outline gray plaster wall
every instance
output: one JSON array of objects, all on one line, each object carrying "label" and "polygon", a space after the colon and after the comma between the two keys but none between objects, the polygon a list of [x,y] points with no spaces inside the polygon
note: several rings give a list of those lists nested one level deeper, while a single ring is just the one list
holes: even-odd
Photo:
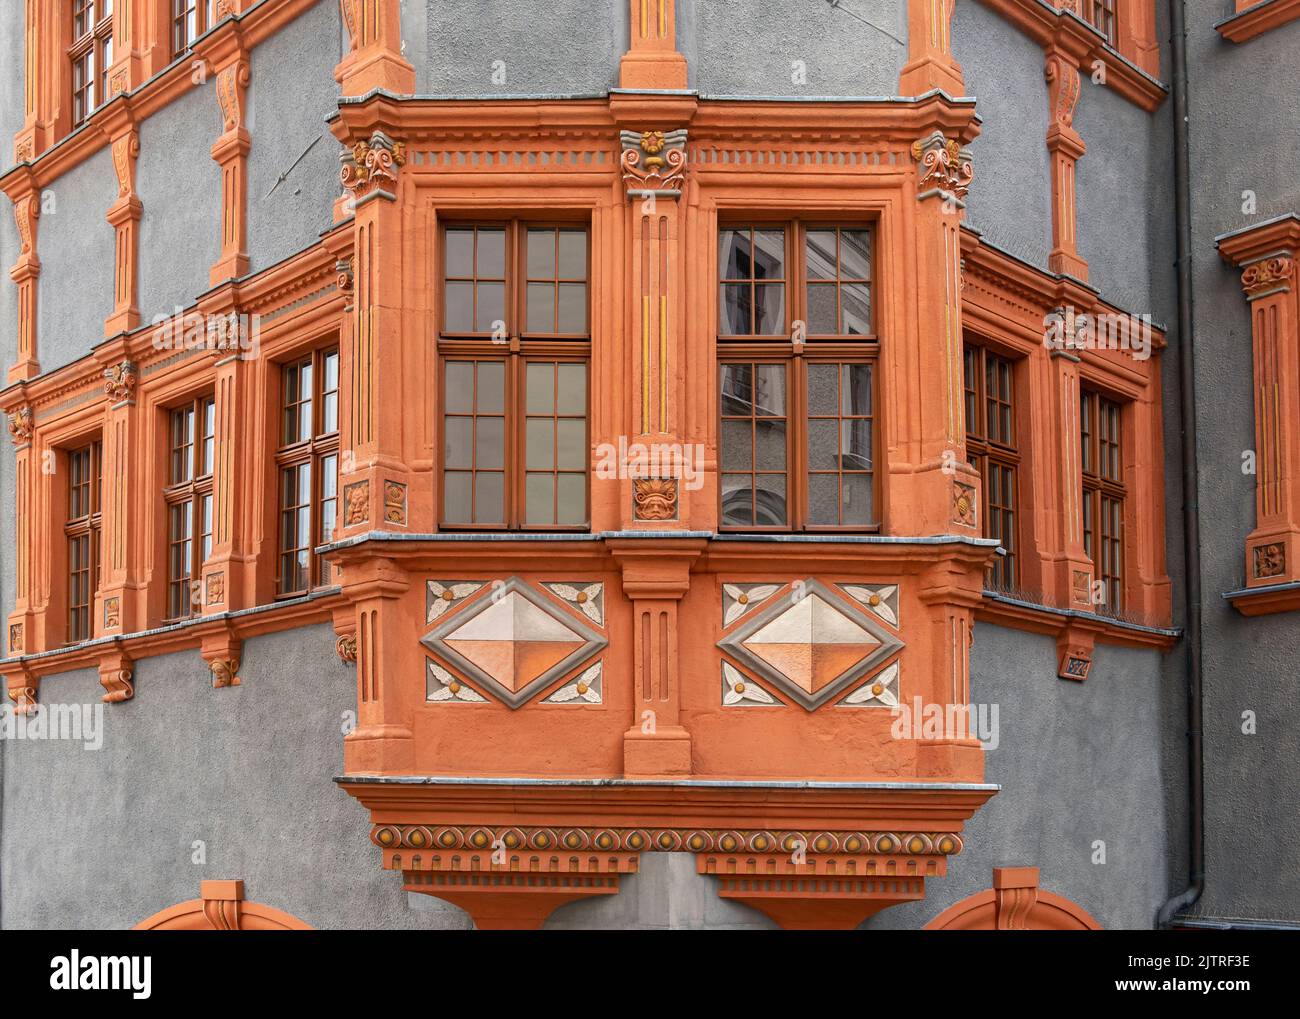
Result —
[{"label": "gray plaster wall", "polygon": [[[1202,916],[1300,922],[1300,794],[1294,781],[1300,754],[1300,689],[1295,680],[1295,654],[1300,618],[1295,612],[1244,618],[1219,596],[1244,584],[1245,540],[1255,522],[1255,478],[1241,473],[1242,453],[1255,447],[1249,310],[1236,271],[1222,262],[1214,247],[1214,236],[1286,212],[1300,212],[1300,184],[1290,169],[1300,136],[1300,99],[1291,76],[1277,73],[1300,53],[1300,23],[1286,24],[1240,46],[1223,42],[1211,26],[1228,12],[1219,0],[1191,0],[1188,6],[1189,44],[1194,302],[1204,606],[1207,876],[1205,894],[1192,912]],[[1242,733],[1245,711],[1255,712],[1257,734]],[[1243,191],[1254,191],[1258,205],[1253,213],[1243,210]]]},{"label": "gray plaster wall", "polygon": [[42,211],[38,225],[38,253],[42,268],[37,284],[37,357],[43,373],[58,368],[84,355],[104,339],[104,322],[113,309],[115,231],[105,216],[119,192],[110,150],[107,146],[65,174],[42,193]]},{"label": "gray plaster wall", "polygon": [[[1132,313],[1148,313],[1158,322],[1167,322],[1173,313],[1171,259],[1173,203],[1168,165],[1172,143],[1167,102],[1156,114],[1149,114],[1105,85],[1095,84],[1088,75],[1081,75],[1081,91],[1073,123],[1088,148],[1076,167],[1076,213],[1078,253],[1088,262],[1089,281],[1108,301]],[[1157,270],[1156,262],[1163,255],[1164,266]]]},{"label": "gray plaster wall", "polygon": [[139,238],[139,281],[138,300],[142,321],[147,324],[189,306],[209,287],[209,270],[220,254],[221,170],[210,154],[212,144],[222,130],[220,110],[215,93],[215,79],[207,80],[141,123],[136,184],[143,207]]},{"label": "gray plaster wall", "polygon": [[[465,914],[433,899],[410,909],[399,875],[381,870],[379,850],[369,841],[368,813],[330,780],[342,770],[343,713],[355,708],[355,676],[336,656],[331,627],[323,625],[249,640],[244,647],[241,686],[216,691],[197,649],[137,662],[135,699],[105,708],[103,749],[88,752],[79,742],[0,740],[4,766],[0,829],[0,926],[7,928],[127,928],[170,905],[197,897],[201,879],[243,879],[248,898],[291,913],[315,927],[465,927]],[[103,691],[93,670],[45,678],[40,699],[47,703],[97,703]],[[206,863],[194,863],[195,842],[205,843]]]},{"label": "gray plaster wall", "polygon": [[23,126],[25,108],[24,80],[25,62],[25,32],[21,30],[22,13],[15,9],[8,13],[6,30],[0,34],[0,172],[14,165],[13,137]]},{"label": "gray plaster wall", "polygon": [[[1106,929],[1150,929],[1170,883],[1166,856],[1171,833],[1163,786],[1165,767],[1161,750],[1162,698],[1159,651],[1097,645],[1089,679],[1081,684],[1056,678],[1057,663],[1054,639],[987,624],[976,626],[971,665],[972,702],[999,707],[999,746],[986,754],[986,779],[1003,787],[963,829],[964,852],[950,859],[947,877],[928,880],[925,901],[886,909],[866,924],[874,929],[917,929],[962,898],[991,887],[993,866],[1038,866],[1041,887],[1076,902]],[[1099,843],[1104,843],[1105,863],[1093,862]]]},{"label": "gray plaster wall", "polygon": [[953,53],[962,66],[967,93],[977,98],[977,112],[982,117],[981,134],[971,145],[975,176],[967,201],[967,223],[983,232],[985,240],[1035,266],[1045,269],[1052,243],[1051,224],[1050,169],[1045,139],[1049,121],[1047,88],[1043,75],[1043,56],[1040,46],[983,5],[970,1],[958,4],[953,23]]},{"label": "gray plaster wall", "polygon": [[248,127],[252,137],[248,171],[250,272],[258,272],[313,244],[332,223],[332,201],[341,190],[338,181],[338,145],[325,126],[324,118],[337,109],[338,86],[332,72],[346,49],[337,0],[321,0],[315,6],[252,52],[248,96]]},{"label": "gray plaster wall", "polygon": [[[543,4],[521,4],[511,0],[425,0],[423,53],[408,45],[407,56],[416,66],[418,92],[464,96],[492,95],[602,93],[617,85],[619,61],[627,45],[630,8],[622,1],[594,4],[580,0],[557,0]],[[403,27],[419,28],[420,15],[403,14]],[[420,1],[408,0],[407,7]]]},{"label": "gray plaster wall", "polygon": [[791,0],[776,5],[765,0],[680,0],[676,7],[678,48],[689,62],[689,85],[704,95],[795,96],[890,96],[898,94],[898,77],[907,55],[906,4],[900,0],[843,0],[834,6],[824,0]]}]

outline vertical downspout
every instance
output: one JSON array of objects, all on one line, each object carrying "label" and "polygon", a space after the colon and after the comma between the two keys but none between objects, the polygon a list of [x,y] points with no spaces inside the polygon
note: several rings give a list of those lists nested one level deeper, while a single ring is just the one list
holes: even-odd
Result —
[{"label": "vertical downspout", "polygon": [[1181,420],[1181,447],[1184,501],[1182,517],[1185,561],[1185,635],[1186,639],[1189,875],[1187,888],[1163,904],[1157,915],[1157,928],[1167,928],[1176,914],[1196,903],[1204,889],[1205,873],[1202,703],[1201,566],[1195,365],[1193,336],[1192,263],[1190,204],[1188,114],[1185,0],[1169,0],[1172,71],[1172,106],[1174,143],[1177,309]]}]

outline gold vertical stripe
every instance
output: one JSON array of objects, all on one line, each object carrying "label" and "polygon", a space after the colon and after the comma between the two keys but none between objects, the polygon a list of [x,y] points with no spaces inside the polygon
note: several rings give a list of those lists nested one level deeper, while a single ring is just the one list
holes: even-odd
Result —
[{"label": "gold vertical stripe", "polygon": [[667,432],[668,378],[668,337],[667,333],[668,325],[667,321],[668,307],[666,294],[660,296],[660,357],[659,370],[660,392],[660,432]]},{"label": "gold vertical stripe", "polygon": [[651,308],[649,295],[643,295],[642,345],[643,349],[643,366],[642,382],[643,408],[641,433],[650,431],[651,341],[650,322]]},{"label": "gold vertical stripe", "polygon": [[658,8],[659,18],[659,38],[666,38],[667,31],[666,24],[666,0],[659,0]]}]

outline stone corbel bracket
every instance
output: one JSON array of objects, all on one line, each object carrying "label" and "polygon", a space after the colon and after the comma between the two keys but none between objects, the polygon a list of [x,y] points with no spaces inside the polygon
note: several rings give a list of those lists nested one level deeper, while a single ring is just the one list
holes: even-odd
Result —
[{"label": "stone corbel bracket", "polygon": [[241,685],[239,674],[241,662],[242,642],[229,627],[225,626],[203,637],[200,654],[211,672],[213,689],[219,689]]},{"label": "stone corbel bracket", "polygon": [[100,655],[98,669],[100,682],[106,691],[101,700],[105,703],[120,703],[133,698],[134,694],[133,661],[118,645],[114,644]]}]

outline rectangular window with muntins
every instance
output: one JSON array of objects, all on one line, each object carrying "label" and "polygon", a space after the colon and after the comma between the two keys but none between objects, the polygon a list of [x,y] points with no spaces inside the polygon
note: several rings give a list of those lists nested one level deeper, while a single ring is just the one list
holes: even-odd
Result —
[{"label": "rectangular window with muntins", "polygon": [[579,530],[588,527],[590,300],[590,233],[584,224],[513,220],[498,224],[448,222],[442,233],[441,327],[437,338],[441,370],[441,481],[439,521],[441,528]]},{"label": "rectangular window with muntins", "polygon": [[872,318],[872,231],[868,225],[795,222],[724,224],[719,231],[718,325],[720,444],[720,526],[727,530],[877,530],[880,524],[877,509],[875,376],[878,345]]}]

